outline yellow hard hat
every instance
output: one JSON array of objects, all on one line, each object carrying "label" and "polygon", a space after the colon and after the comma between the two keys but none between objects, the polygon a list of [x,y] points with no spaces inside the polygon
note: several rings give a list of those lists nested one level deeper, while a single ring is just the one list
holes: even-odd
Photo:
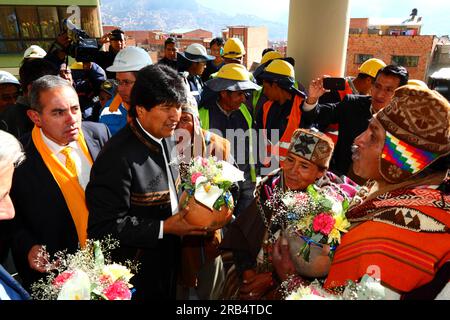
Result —
[{"label": "yellow hard hat", "polygon": [[223,66],[217,74],[217,77],[206,82],[206,86],[212,90],[216,92],[225,91],[238,91],[255,90],[259,90],[262,88],[250,80],[250,74],[246,68],[242,65],[234,63],[232,63]]},{"label": "yellow hard hat", "polygon": [[289,63],[283,60],[273,60],[268,66],[265,70],[266,73],[269,73],[286,77],[289,77],[295,79],[295,71],[293,66]]},{"label": "yellow hard hat", "polygon": [[233,80],[240,81],[249,81],[250,79],[250,74],[245,67],[245,66],[239,64],[233,63],[232,64],[228,64],[223,66],[219,71],[217,75],[217,78]]},{"label": "yellow hard hat", "polygon": [[231,38],[226,41],[226,42],[224,46],[224,51],[222,55],[223,59],[224,58],[234,59],[243,57],[246,53],[245,47],[244,46],[241,40],[237,38]]},{"label": "yellow hard hat", "polygon": [[420,80],[416,79],[411,79],[408,81],[408,85],[412,85],[424,88],[427,88],[428,90],[428,87],[426,83]]},{"label": "yellow hard hat", "polygon": [[377,75],[379,70],[385,67],[386,67],[386,62],[385,64],[382,60],[375,58],[373,58],[366,61],[360,66],[359,71],[361,73],[366,74],[372,77],[372,78],[376,78]]},{"label": "yellow hard hat", "polygon": [[283,55],[280,53],[276,51],[272,51],[268,52],[262,57],[261,64],[264,64],[270,61],[283,58]]},{"label": "yellow hard hat", "polygon": [[73,70],[83,70],[83,64],[82,62],[78,62],[76,61],[70,65],[70,69]]}]

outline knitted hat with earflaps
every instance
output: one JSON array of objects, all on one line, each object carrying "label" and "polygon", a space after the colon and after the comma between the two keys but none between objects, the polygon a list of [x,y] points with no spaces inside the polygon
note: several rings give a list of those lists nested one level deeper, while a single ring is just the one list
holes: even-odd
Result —
[{"label": "knitted hat with earflaps", "polygon": [[394,184],[401,183],[423,171],[439,159],[450,154],[450,103],[441,95],[435,91],[420,87],[408,85],[398,89],[390,105],[385,108],[375,116],[382,125],[386,131],[386,139],[380,165],[380,173],[387,182]]}]

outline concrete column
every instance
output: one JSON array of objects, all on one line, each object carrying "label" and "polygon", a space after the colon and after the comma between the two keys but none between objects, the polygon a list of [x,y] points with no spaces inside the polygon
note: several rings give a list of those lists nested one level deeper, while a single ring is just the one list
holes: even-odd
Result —
[{"label": "concrete column", "polygon": [[343,77],[345,70],[350,18],[350,0],[290,0],[290,8],[288,38],[288,48],[287,55],[296,59],[296,78],[307,87],[313,78],[326,74],[337,77]]}]

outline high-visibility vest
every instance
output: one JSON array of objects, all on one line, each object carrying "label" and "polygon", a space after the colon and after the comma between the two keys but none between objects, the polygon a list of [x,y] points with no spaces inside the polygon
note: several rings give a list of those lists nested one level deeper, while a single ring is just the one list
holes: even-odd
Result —
[{"label": "high-visibility vest", "polygon": [[[248,109],[245,104],[241,104],[240,111],[243,115],[248,125],[250,131],[249,138],[249,151],[250,169],[250,173],[252,182],[256,183],[257,178],[256,175],[256,163],[254,159],[253,150],[253,136],[252,127],[253,119]],[[199,115],[202,129],[209,131],[210,127],[210,120],[209,109],[205,108],[199,108]]]},{"label": "high-visibility vest", "polygon": [[[291,142],[292,137],[294,133],[300,126],[301,119],[302,115],[301,106],[304,100],[303,98],[298,95],[296,95],[293,103],[287,127],[284,133],[279,142],[275,145],[267,145],[267,152],[269,157],[273,156],[278,157],[280,162],[280,166],[283,165],[288,153]],[[264,112],[263,117],[263,129],[267,129],[267,120],[269,112],[273,104],[273,101],[269,101],[264,104],[263,109]]]}]

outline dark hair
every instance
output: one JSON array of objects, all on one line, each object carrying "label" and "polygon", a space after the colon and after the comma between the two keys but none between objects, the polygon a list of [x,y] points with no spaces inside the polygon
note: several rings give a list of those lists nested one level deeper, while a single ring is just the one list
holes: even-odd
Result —
[{"label": "dark hair", "polygon": [[387,66],[379,70],[379,71],[376,78],[381,74],[385,75],[386,76],[392,76],[398,78],[400,81],[400,87],[406,85],[408,85],[407,84],[409,80],[409,74],[407,70],[407,69],[402,66],[391,65],[387,65]]},{"label": "dark hair", "polygon": [[142,106],[148,111],[157,106],[162,104],[171,105],[182,105],[187,103],[187,90],[186,85],[183,80],[174,69],[165,65],[157,64],[145,67],[139,72],[131,94],[131,107],[129,112],[131,117],[136,118],[137,114],[136,109],[137,105]]},{"label": "dark hair", "polygon": [[30,102],[31,108],[41,113],[44,107],[40,99],[41,93],[46,92],[44,91],[55,89],[55,88],[66,87],[72,90],[76,94],[74,87],[66,80],[58,76],[52,75],[46,75],[34,81],[30,93]]},{"label": "dark hair", "polygon": [[175,38],[174,37],[170,37],[166,39],[164,45],[165,49],[169,44],[173,44],[176,45],[176,43],[177,43]]},{"label": "dark hair", "polygon": [[111,35],[110,40],[114,40],[119,41],[124,40],[125,32],[120,29],[115,29],[110,32]]},{"label": "dark hair", "polygon": [[369,75],[365,73],[359,73],[357,77],[358,78],[362,80],[364,80],[368,78],[371,78],[373,82],[374,79]]},{"label": "dark hair", "polygon": [[276,51],[272,48],[267,48],[265,49],[264,49],[262,53],[262,56],[263,58],[266,53]]},{"label": "dark hair", "polygon": [[210,48],[214,45],[220,46],[218,47],[224,46],[225,42],[225,41],[222,37],[218,37],[211,40],[210,44]]},{"label": "dark hair", "polygon": [[55,76],[59,75],[59,69],[52,63],[45,59],[31,59],[24,62],[20,68],[19,73],[21,86],[23,91],[27,93],[27,87],[35,81],[40,78],[46,75],[55,75]]}]

